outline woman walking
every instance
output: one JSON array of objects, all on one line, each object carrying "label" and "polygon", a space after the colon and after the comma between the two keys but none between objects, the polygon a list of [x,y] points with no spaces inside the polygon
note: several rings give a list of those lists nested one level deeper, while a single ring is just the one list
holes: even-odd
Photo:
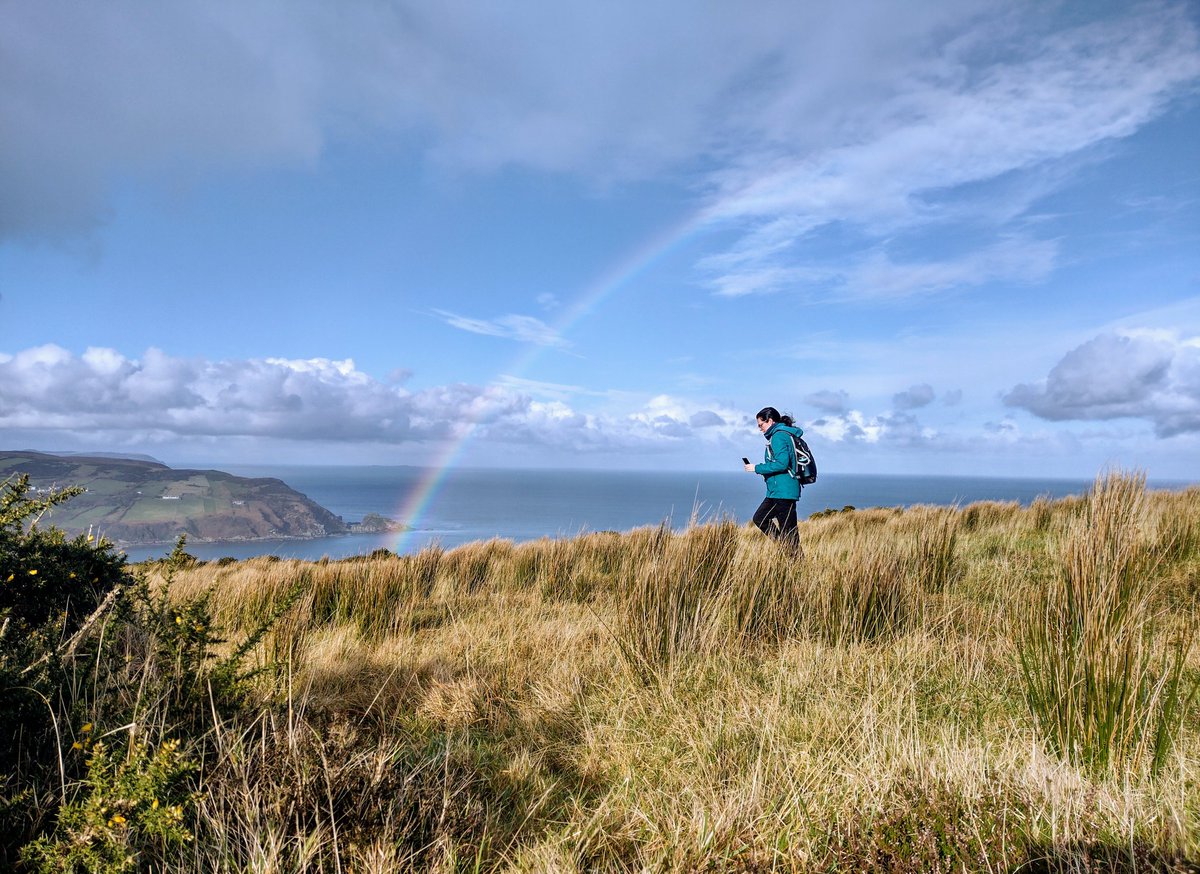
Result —
[{"label": "woman walking", "polygon": [[767,441],[763,463],[755,465],[746,462],[744,470],[763,476],[766,486],[766,496],[754,514],[753,523],[767,535],[795,548],[799,547],[796,513],[796,504],[801,492],[800,482],[791,474],[796,469],[795,450],[792,435],[800,437],[803,433],[790,416],[782,415],[773,407],[765,407],[756,414],[757,426]]}]

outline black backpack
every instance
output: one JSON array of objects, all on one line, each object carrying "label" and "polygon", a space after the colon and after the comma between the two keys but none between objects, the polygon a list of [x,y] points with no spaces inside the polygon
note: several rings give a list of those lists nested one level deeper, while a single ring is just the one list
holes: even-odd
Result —
[{"label": "black backpack", "polygon": [[817,466],[811,449],[802,437],[790,434],[793,443],[795,464],[794,469],[789,469],[789,475],[798,480],[801,485],[808,485],[814,483],[817,478]]},{"label": "black backpack", "polygon": [[[817,478],[817,466],[811,449],[802,437],[788,431],[788,436],[792,439],[793,449],[793,465],[789,466],[788,474],[802,485],[809,485],[815,482]],[[770,445],[768,441],[768,450],[770,453]],[[772,452],[770,457],[774,457]]]}]

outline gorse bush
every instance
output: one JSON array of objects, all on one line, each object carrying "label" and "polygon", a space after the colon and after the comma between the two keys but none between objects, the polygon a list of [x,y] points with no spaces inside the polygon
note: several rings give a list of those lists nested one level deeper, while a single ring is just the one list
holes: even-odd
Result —
[{"label": "gorse bush", "polygon": [[170,558],[159,564],[160,583],[152,587],[146,575],[129,573],[122,556],[106,541],[87,535],[71,540],[39,523],[47,510],[78,492],[74,490],[30,498],[27,477],[4,483],[0,506],[0,604],[0,794],[0,865],[9,870],[21,859],[28,870],[108,872],[161,869],[168,855],[190,840],[198,774],[214,754],[210,729],[214,721],[233,717],[247,706],[256,668],[244,668],[243,661],[300,593],[293,589],[262,614],[240,644],[230,649],[210,609],[210,591],[188,598],[174,598],[170,588],[176,571],[199,563],[185,552],[182,537]]},{"label": "gorse bush", "polygon": [[79,493],[79,489],[69,489],[34,498],[29,497],[29,477],[24,476],[0,485],[0,622],[10,646],[32,636],[36,647],[51,636],[68,640],[124,577],[123,558],[116,554],[111,545],[84,534],[70,541],[57,529],[40,527],[39,520],[57,505]]},{"label": "gorse bush", "polygon": [[138,741],[120,745],[115,755],[104,742],[98,742],[87,749],[87,772],[81,783],[88,791],[76,793],[58,812],[58,826],[53,835],[43,835],[22,849],[22,858],[32,870],[44,873],[79,871],[115,874],[128,871],[161,870],[168,857],[194,838],[185,824],[185,808],[192,808],[192,778],[197,764],[181,751],[179,741],[167,740],[153,749]]},{"label": "gorse bush", "polygon": [[73,684],[72,662],[87,655],[84,635],[95,622],[101,605],[109,605],[126,579],[123,558],[107,543],[87,535],[68,540],[58,530],[41,528],[39,521],[58,504],[78,493],[77,488],[31,498],[28,476],[0,484],[0,799],[0,832],[14,837],[14,841],[0,848],[0,864],[13,862],[13,849],[41,826],[37,799],[54,780],[62,780],[68,764],[58,765],[62,738],[73,736],[73,727],[85,724],[91,690]]},{"label": "gorse bush", "polygon": [[[153,587],[145,574],[131,575],[115,610],[116,627],[109,631],[107,648],[100,654],[110,657],[107,669],[101,664],[96,675],[110,683],[112,691],[96,706],[116,704],[117,709],[109,715],[109,721],[126,717],[135,724],[157,723],[159,732],[193,738],[203,736],[214,719],[233,715],[245,705],[256,674],[267,667],[247,668],[243,663],[281,616],[290,610],[304,592],[298,584],[284,590],[258,613],[242,640],[230,650],[222,625],[213,616],[211,589],[186,598],[173,597],[172,589],[175,575],[180,569],[196,565],[196,560],[185,552],[182,536],[161,570],[160,584]],[[128,693],[136,688],[136,698],[128,699]]]}]

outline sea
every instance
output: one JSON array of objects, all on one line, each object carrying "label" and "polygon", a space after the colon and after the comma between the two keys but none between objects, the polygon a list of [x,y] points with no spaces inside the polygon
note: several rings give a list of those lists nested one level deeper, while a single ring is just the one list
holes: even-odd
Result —
[{"label": "sea", "polygon": [[[244,477],[276,477],[348,522],[360,522],[369,512],[398,520],[405,508],[419,507],[408,531],[373,534],[353,534],[305,539],[275,539],[235,542],[187,543],[187,552],[201,559],[248,558],[265,555],[310,560],[347,558],[385,548],[405,555],[435,543],[447,549],[476,540],[504,538],[517,542],[574,536],[585,532],[618,531],[665,523],[678,530],[694,520],[749,519],[765,493],[761,478],[740,471],[724,472],[536,470],[454,468],[441,473],[408,466],[257,466],[225,465],[222,469]],[[961,506],[981,500],[1016,501],[1025,506],[1039,496],[1054,498],[1085,493],[1093,480],[848,474],[822,473],[818,482],[805,488],[798,509],[801,518],[825,509],[909,506],[920,504]],[[170,552],[171,544],[124,548],[130,563],[161,557]],[[1150,482],[1154,488],[1184,488],[1187,482]]]}]

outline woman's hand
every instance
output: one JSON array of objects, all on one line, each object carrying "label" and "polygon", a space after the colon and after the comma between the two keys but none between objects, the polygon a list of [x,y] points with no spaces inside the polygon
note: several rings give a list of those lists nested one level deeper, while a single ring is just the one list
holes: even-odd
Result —
[{"label": "woman's hand", "polygon": [[755,465],[748,463],[744,465],[744,470],[748,472],[755,473]]}]

